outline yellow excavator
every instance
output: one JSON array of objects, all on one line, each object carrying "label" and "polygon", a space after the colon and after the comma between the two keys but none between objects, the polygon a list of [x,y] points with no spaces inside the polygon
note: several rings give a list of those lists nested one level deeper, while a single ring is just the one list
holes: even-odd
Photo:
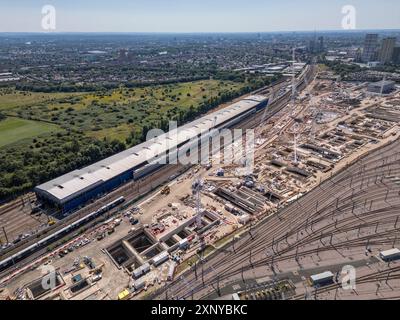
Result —
[{"label": "yellow excavator", "polygon": [[49,218],[48,222],[48,226],[51,226],[55,224],[56,222],[53,218]]},{"label": "yellow excavator", "polygon": [[169,186],[165,186],[161,191],[161,195],[166,195],[170,194],[170,188]]}]

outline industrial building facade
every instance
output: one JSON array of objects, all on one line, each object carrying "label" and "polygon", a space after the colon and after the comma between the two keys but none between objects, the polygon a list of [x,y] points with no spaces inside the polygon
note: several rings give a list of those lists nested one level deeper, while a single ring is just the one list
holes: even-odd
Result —
[{"label": "industrial building facade", "polygon": [[[92,200],[110,192],[129,181],[142,179],[164,166],[154,161],[160,156],[169,155],[170,151],[176,153],[182,149],[186,149],[186,145],[194,139],[200,140],[200,135],[212,129],[232,128],[232,126],[268,106],[268,98],[258,95],[248,97],[227,107],[180,127],[171,132],[166,133],[87,167],[73,171],[34,188],[38,199],[42,202],[59,209],[64,213],[72,212]],[[149,158],[149,154],[155,155],[153,159]]]},{"label": "industrial building facade", "polygon": [[393,81],[383,81],[382,79],[382,81],[371,83],[368,86],[368,92],[381,94],[379,93],[386,94],[392,92],[394,89],[395,91],[395,82]]}]

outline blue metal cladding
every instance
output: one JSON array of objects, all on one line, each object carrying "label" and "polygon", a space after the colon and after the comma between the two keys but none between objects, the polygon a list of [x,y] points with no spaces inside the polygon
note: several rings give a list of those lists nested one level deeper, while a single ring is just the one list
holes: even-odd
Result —
[{"label": "blue metal cladding", "polygon": [[265,108],[266,106],[267,108],[268,102],[270,100],[268,100],[261,102],[256,108],[257,112],[258,111]]},{"label": "blue metal cladding", "polygon": [[255,109],[251,109],[251,110],[224,124],[224,126],[220,128],[222,129],[225,128],[230,128],[241,121],[249,117],[250,115],[255,113],[256,111]]},{"label": "blue metal cladding", "polygon": [[134,171],[130,170],[117,176],[103,183],[102,186],[105,191],[110,191],[116,188],[125,182],[131,180],[133,177],[133,172]]},{"label": "blue metal cladding", "polygon": [[103,194],[110,192],[126,182],[133,179],[133,170],[130,170],[123,173],[112,179],[103,183],[91,190],[87,191],[80,195],[74,198],[62,205],[62,211],[66,213],[70,212],[81,206],[85,204],[89,201]]},{"label": "blue metal cladding", "polygon": [[65,214],[65,212],[69,212],[82,205],[87,202],[85,200],[85,195],[82,195],[69,201],[62,205],[62,210]]}]

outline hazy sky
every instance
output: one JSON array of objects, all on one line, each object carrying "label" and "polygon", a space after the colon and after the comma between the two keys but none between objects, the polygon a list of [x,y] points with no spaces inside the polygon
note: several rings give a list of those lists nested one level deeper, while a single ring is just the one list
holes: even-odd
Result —
[{"label": "hazy sky", "polygon": [[327,30],[340,30],[343,15],[341,11],[344,5],[353,5],[357,11],[357,29],[400,29],[400,0],[196,0],[43,0],[0,0],[0,32],[42,32],[41,23],[42,15],[41,10],[43,5],[50,4],[56,8],[56,32],[241,32]]}]

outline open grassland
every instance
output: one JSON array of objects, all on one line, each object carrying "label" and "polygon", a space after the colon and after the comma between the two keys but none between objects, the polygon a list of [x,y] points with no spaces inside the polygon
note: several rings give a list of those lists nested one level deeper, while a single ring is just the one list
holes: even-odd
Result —
[{"label": "open grassland", "polygon": [[180,122],[187,120],[184,116],[190,109],[196,110],[201,103],[211,103],[212,99],[217,99],[224,95],[232,95],[245,87],[243,83],[215,80],[205,80],[193,82],[154,86],[142,88],[122,88],[114,90],[72,95],[56,98],[51,94],[42,94],[39,100],[34,103],[7,109],[7,114],[26,119],[49,121],[56,124],[65,129],[73,129],[83,132],[89,136],[101,139],[106,138],[117,139],[124,142],[134,131],[140,135],[143,127],[160,127],[160,121],[166,122],[173,120]]},{"label": "open grassland", "polygon": [[0,89],[0,110],[5,112],[9,110],[17,107],[30,106],[34,104],[38,104],[47,102],[50,103],[59,99],[68,97],[79,96],[83,93],[46,93],[28,92],[18,91],[10,89]]},{"label": "open grassland", "polygon": [[18,118],[7,118],[4,120],[0,121],[0,147],[15,143],[24,139],[33,138],[46,134],[58,132],[61,129],[56,125],[36,121],[32,121]]},{"label": "open grassland", "polygon": [[[87,131],[88,135],[99,139],[108,138],[113,138],[123,141],[134,131],[140,132],[143,126],[154,127],[159,127],[159,120],[164,119],[165,121],[174,120],[182,123],[182,115],[187,112],[191,108],[197,108],[199,104],[206,103],[211,99],[219,96],[223,93],[231,93],[241,89],[244,86],[240,84],[210,80],[192,83],[180,84],[151,88],[146,88],[131,90],[117,90],[106,96],[92,95],[85,97],[85,111],[81,112],[85,114],[90,107],[92,110],[98,106],[105,108],[105,105],[111,106],[111,110],[108,115],[103,115],[103,118],[98,118],[96,122],[92,122]],[[75,108],[82,110],[80,105]],[[106,125],[108,121],[111,125]]]},{"label": "open grassland", "polygon": [[130,134],[132,130],[132,126],[131,126],[127,124],[123,124],[118,126],[110,128],[103,129],[96,131],[90,131],[86,133],[89,137],[92,137],[101,140],[105,139],[112,140],[125,141],[126,139]]}]

